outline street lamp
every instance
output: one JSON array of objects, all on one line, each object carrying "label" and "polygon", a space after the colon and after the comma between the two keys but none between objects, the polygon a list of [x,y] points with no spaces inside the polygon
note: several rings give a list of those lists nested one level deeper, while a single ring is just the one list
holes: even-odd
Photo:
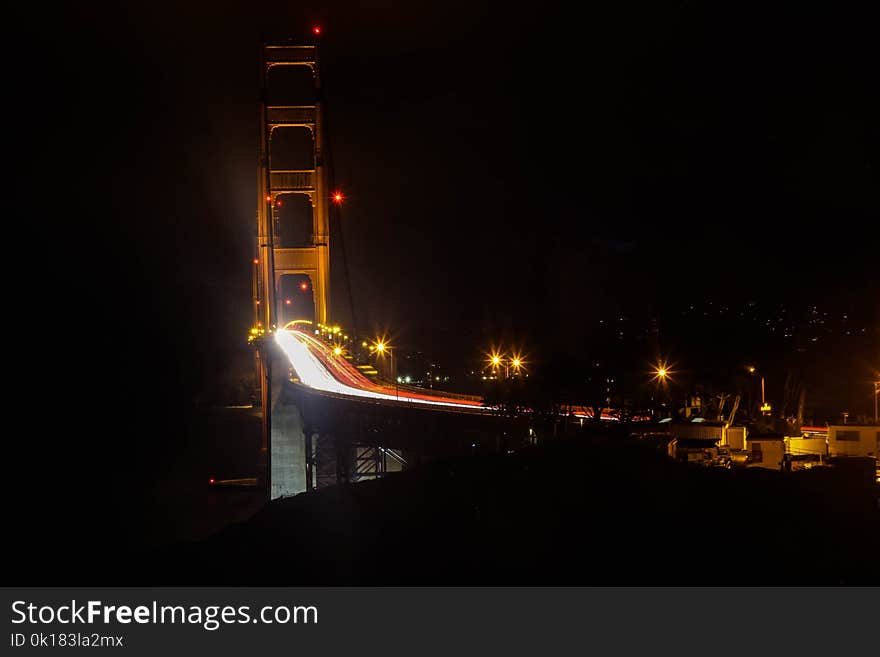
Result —
[{"label": "street lamp", "polygon": [[[770,404],[766,401],[765,390],[765,379],[763,375],[761,375],[761,403],[760,410],[763,416],[770,415],[772,408]],[[748,373],[753,375],[757,374],[756,366],[750,365],[746,367]],[[749,390],[749,395],[751,401],[751,391]],[[751,411],[751,402],[750,400],[750,413]]]},{"label": "street lamp", "polygon": [[493,350],[486,354],[488,363],[491,368],[493,373],[497,375],[500,367],[503,366],[505,373],[505,379],[509,379],[511,375],[511,367],[513,371],[513,375],[519,375],[525,368],[526,361],[520,353],[513,352],[510,356],[502,352],[497,352]]},{"label": "street lamp", "polygon": [[[655,384],[655,388],[656,398],[659,404],[663,408],[662,412],[666,414],[666,404],[672,401],[670,387],[668,384],[674,381],[672,374],[674,374],[672,367],[668,361],[660,359],[653,367],[651,371],[652,375],[650,381]],[[653,393],[651,396],[652,402],[655,398]],[[598,366],[598,362],[594,365]]]},{"label": "street lamp", "polygon": [[396,396],[399,400],[399,394],[398,383],[396,377],[396,372],[394,362],[393,351],[390,346],[385,343],[383,339],[380,338],[375,341],[374,348],[379,357],[383,357],[387,352],[390,360],[391,377],[395,384],[395,390]]},{"label": "street lamp", "polygon": [[490,353],[489,361],[493,369],[493,372],[497,373],[499,366],[503,364],[505,368],[505,378],[508,378],[509,372],[506,357],[502,354],[496,352]]},{"label": "street lamp", "polygon": [[664,386],[668,381],[672,381],[672,371],[669,364],[665,361],[659,361],[654,368],[652,381],[655,381]]},{"label": "street lamp", "polygon": [[511,364],[514,370],[514,374],[519,375],[524,365],[524,362],[521,356],[515,354],[511,360]]}]

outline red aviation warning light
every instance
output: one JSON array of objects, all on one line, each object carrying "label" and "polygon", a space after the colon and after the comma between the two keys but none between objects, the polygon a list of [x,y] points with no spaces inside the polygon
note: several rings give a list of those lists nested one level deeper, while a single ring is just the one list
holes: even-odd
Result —
[{"label": "red aviation warning light", "polygon": [[319,26],[313,26],[312,31],[315,36],[319,36],[322,32],[322,28]]},{"label": "red aviation warning light", "polygon": [[286,305],[290,305],[292,304],[292,300],[290,299],[286,299],[285,302]]},{"label": "red aviation warning light", "polygon": [[306,282],[302,282],[300,285],[300,287],[302,291],[306,291],[308,289],[308,285]]},{"label": "red aviation warning light", "polygon": [[344,199],[344,195],[339,191],[337,191],[332,195],[332,200],[338,205],[342,203]]}]

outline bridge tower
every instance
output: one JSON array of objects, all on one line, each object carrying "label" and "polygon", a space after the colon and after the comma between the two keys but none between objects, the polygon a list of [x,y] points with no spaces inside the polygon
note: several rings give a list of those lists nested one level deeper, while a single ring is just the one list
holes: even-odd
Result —
[{"label": "bridge tower", "polygon": [[[322,123],[321,90],[317,45],[265,44],[262,49],[261,76],[260,149],[257,192],[258,248],[257,280],[254,311],[258,321],[267,331],[276,328],[280,315],[277,304],[282,276],[288,274],[304,274],[309,277],[314,297],[315,321],[327,324],[328,318],[329,294],[329,194],[325,161],[325,142]],[[285,194],[302,194],[308,196],[312,209],[311,245],[305,247],[283,248],[276,241],[275,210],[278,206],[279,197]],[[310,69],[315,90],[314,103],[306,105],[269,105],[269,74],[275,67],[306,67]],[[312,134],[312,167],[298,170],[282,169],[273,166],[272,136],[278,128],[307,128]]]},{"label": "bridge tower", "polygon": [[[253,307],[256,327],[262,327],[267,335],[280,327],[282,317],[276,302],[281,296],[282,276],[302,273],[310,278],[314,304],[314,317],[317,322],[327,324],[329,305],[329,194],[322,120],[322,99],[317,45],[264,44],[261,49],[261,81],[259,155],[257,171],[257,256],[255,260]],[[273,498],[305,490],[305,444],[298,410],[281,397],[288,368],[272,367],[272,349],[262,346],[256,350],[257,368],[263,414],[262,455],[267,492]],[[277,238],[276,215],[280,196],[288,194],[301,194],[307,197],[312,209],[310,245],[284,248]],[[309,104],[285,105],[274,104],[270,92],[270,73],[279,67],[309,68],[314,88],[313,102]],[[311,134],[311,167],[294,170],[274,166],[278,159],[273,151],[273,135],[280,128],[306,128]]]}]

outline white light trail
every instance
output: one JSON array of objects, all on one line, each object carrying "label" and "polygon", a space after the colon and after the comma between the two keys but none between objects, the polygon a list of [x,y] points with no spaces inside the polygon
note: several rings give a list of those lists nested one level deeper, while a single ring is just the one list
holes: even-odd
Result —
[{"label": "white light trail", "polygon": [[415,398],[392,394],[381,393],[362,389],[347,385],[337,380],[305,343],[298,339],[292,331],[280,330],[275,333],[276,342],[288,358],[302,383],[318,390],[340,394],[389,401],[402,401],[421,404],[462,408],[466,408],[470,410],[480,410],[480,407],[473,404]]}]

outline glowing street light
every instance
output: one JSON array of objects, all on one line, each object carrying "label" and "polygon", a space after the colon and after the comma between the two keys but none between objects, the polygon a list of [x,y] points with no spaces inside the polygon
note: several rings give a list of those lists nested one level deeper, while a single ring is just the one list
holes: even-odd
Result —
[{"label": "glowing street light", "polygon": [[393,354],[393,349],[387,344],[385,342],[383,338],[378,338],[370,349],[375,351],[375,352],[379,357],[383,357],[386,352],[389,356],[390,362],[391,377],[395,382],[395,396],[399,399],[398,383],[396,379],[396,372]]},{"label": "glowing street light", "polygon": [[525,359],[521,353],[513,353],[510,359],[510,364],[513,369],[514,375],[520,375],[525,368]]},{"label": "glowing street light", "polygon": [[651,380],[663,385],[668,381],[672,381],[672,371],[669,364],[664,361],[658,362],[653,371],[653,376]]},{"label": "glowing street light", "polygon": [[[765,392],[765,379],[763,375],[761,375],[761,405],[759,409],[762,414],[766,416],[771,414],[772,409],[770,403],[766,401]],[[750,365],[746,367],[749,374],[756,375],[757,371],[756,366]],[[749,397],[751,400],[751,390],[749,390]]]},{"label": "glowing street light", "polygon": [[492,351],[489,355],[488,361],[492,368],[494,373],[496,374],[499,367],[503,365],[505,369],[505,378],[509,378],[509,369],[508,367],[509,363],[505,354]]},{"label": "glowing street light", "polygon": [[341,356],[343,352],[342,348],[340,346],[336,346],[333,350],[334,355],[339,356]]}]

